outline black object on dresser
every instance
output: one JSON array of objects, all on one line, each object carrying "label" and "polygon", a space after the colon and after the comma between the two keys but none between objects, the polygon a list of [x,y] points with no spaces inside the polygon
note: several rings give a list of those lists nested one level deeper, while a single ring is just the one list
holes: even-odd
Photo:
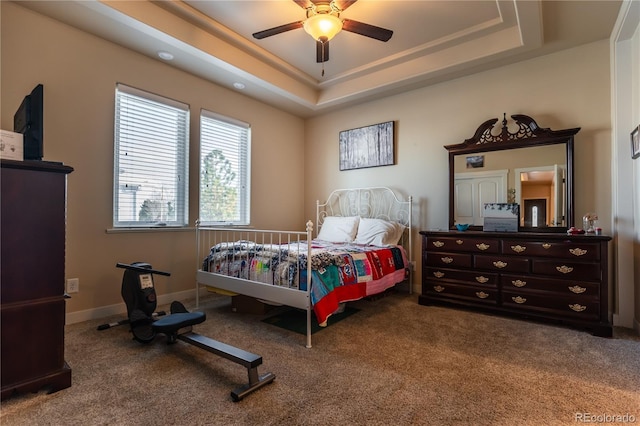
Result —
[{"label": "black object on dresser", "polygon": [[64,297],[65,263],[66,177],[73,169],[58,163],[38,161],[21,161],[1,160],[1,207],[0,286],[1,366],[0,375],[2,400],[17,392],[34,392],[46,387],[53,392],[69,387],[71,383],[71,370],[64,359],[65,301]]},{"label": "black object on dresser", "polygon": [[608,300],[608,236],[572,235],[549,233],[440,232],[421,231],[422,239],[422,290],[418,300],[421,305],[440,304],[481,309],[494,313],[508,314],[517,317],[551,321],[591,331],[595,336],[612,337],[612,324],[610,320]]}]

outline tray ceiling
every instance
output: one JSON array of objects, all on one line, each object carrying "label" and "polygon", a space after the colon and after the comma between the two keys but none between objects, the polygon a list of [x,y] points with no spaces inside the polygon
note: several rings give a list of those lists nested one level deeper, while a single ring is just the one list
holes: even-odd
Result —
[{"label": "tray ceiling", "polygon": [[[244,1],[85,1],[50,1],[23,1],[19,4],[159,60],[158,52],[163,51],[173,54],[171,65],[303,117],[458,77],[494,67],[609,37],[617,17],[621,1],[544,1],[524,0],[502,1],[489,0],[455,1],[416,0],[406,1],[359,0],[341,14],[341,18],[350,19],[394,30],[392,38],[386,43],[342,30],[330,43],[330,60],[323,65],[316,63],[315,41],[301,28],[259,40],[253,38],[252,33],[287,23],[304,20],[306,12],[292,0]],[[234,88],[235,83],[244,84],[244,89]]]}]

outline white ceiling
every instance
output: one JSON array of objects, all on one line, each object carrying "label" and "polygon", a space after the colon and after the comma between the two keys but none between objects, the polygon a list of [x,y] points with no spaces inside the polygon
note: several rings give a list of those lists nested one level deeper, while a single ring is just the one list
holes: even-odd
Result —
[{"label": "white ceiling", "polygon": [[387,43],[342,30],[330,43],[330,60],[323,65],[316,63],[315,41],[301,28],[259,40],[253,39],[252,33],[284,24],[304,20],[306,11],[292,0],[251,0],[214,1],[192,0],[124,1],[50,0],[46,1],[23,1],[19,4],[159,60],[157,51],[173,53],[172,65],[234,90],[233,83],[244,83],[243,93],[303,117],[309,117],[333,109],[458,77],[475,72],[609,37],[618,14],[621,0],[586,1],[488,0],[419,0],[407,1],[359,0],[342,13],[341,17],[393,30],[393,37]]}]

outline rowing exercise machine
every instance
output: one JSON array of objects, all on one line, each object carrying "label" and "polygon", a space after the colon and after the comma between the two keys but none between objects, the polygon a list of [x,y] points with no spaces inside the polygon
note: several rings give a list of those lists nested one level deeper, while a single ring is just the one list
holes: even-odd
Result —
[{"label": "rowing exercise machine", "polygon": [[122,282],[121,290],[121,294],[127,308],[127,318],[116,322],[102,324],[97,327],[98,330],[104,330],[113,327],[127,324],[131,325],[130,331],[133,333],[134,339],[146,344],[156,337],[151,328],[152,320],[167,314],[163,311],[154,312],[157,304],[155,290],[153,284],[153,273],[165,276],[170,276],[170,273],[152,269],[150,264],[142,262],[135,262],[131,264],[116,263],[116,267],[125,269]]},{"label": "rowing exercise machine", "polygon": [[175,301],[171,303],[170,314],[158,319],[153,314],[157,303],[153,279],[153,273],[170,277],[169,273],[155,270],[147,263],[136,262],[132,264],[117,263],[116,267],[125,269],[125,275],[123,281],[122,295],[127,307],[129,323],[135,339],[143,343],[150,343],[159,332],[167,336],[167,344],[173,344],[180,340],[241,365],[247,368],[249,383],[232,391],[231,396],[234,401],[239,401],[252,392],[272,382],[276,378],[272,372],[260,376],[257,369],[262,363],[262,357],[235,347],[198,334],[192,331],[192,326],[206,321],[206,314],[202,312],[189,312],[182,303]]}]

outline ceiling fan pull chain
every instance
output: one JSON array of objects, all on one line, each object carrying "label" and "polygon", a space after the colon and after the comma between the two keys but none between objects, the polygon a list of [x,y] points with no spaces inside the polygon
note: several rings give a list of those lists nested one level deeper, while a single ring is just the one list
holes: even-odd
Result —
[{"label": "ceiling fan pull chain", "polygon": [[327,53],[326,55],[327,49],[327,43],[330,41],[328,41],[325,36],[325,40],[320,40],[320,42],[322,45],[322,77],[324,77],[324,64],[327,60]]},{"label": "ceiling fan pull chain", "polygon": [[322,47],[322,69],[321,76],[324,77],[325,73],[324,65],[326,56],[325,51],[325,42],[323,42],[321,43]]}]

